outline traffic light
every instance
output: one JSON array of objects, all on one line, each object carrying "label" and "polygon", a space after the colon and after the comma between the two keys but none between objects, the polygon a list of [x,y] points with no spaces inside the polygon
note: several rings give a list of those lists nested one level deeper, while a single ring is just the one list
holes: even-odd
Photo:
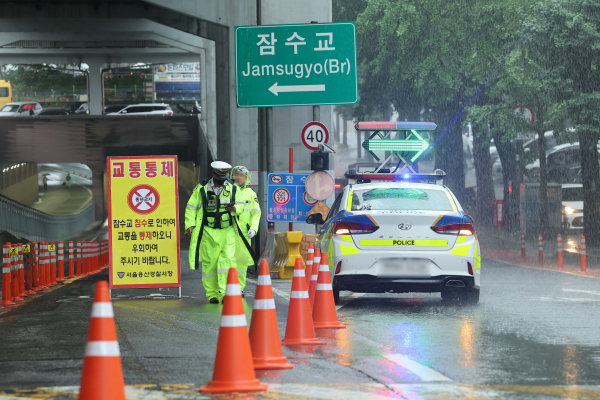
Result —
[{"label": "traffic light", "polygon": [[329,170],[329,152],[316,151],[311,153],[311,169],[314,171],[320,171]]}]

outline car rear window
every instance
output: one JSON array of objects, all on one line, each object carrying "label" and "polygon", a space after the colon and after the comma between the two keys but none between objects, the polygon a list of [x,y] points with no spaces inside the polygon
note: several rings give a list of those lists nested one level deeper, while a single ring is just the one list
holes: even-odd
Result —
[{"label": "car rear window", "polygon": [[0,87],[0,97],[8,97],[9,95],[9,91],[7,87]]},{"label": "car rear window", "polygon": [[166,110],[166,107],[164,106],[153,106],[153,110],[156,111],[162,111]]},{"label": "car rear window", "polygon": [[421,210],[444,211],[454,211],[454,207],[447,193],[442,190],[438,190],[415,188],[376,188],[372,189],[353,190],[351,211],[374,210]]}]

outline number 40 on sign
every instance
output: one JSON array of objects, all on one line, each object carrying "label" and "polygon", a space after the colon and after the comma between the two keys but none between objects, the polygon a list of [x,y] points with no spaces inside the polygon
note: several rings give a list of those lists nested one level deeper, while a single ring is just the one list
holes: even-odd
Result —
[{"label": "number 40 on sign", "polygon": [[329,133],[325,125],[319,122],[314,121],[309,123],[303,128],[301,136],[304,145],[309,149],[315,151],[319,150],[319,145],[326,144],[329,142]]}]

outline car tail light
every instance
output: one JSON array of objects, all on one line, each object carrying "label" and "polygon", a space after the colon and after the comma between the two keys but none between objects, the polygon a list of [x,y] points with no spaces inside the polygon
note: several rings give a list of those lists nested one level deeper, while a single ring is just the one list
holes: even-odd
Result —
[{"label": "car tail light", "polygon": [[468,271],[470,275],[473,275],[473,268],[470,262],[467,262],[468,266]]},{"label": "car tail light", "polygon": [[368,224],[353,222],[349,222],[342,221],[334,223],[333,232],[338,235],[363,234],[367,234],[372,233],[378,230],[379,226]]},{"label": "car tail light", "polygon": [[458,223],[446,225],[436,226],[432,226],[431,229],[435,232],[439,234],[451,234],[463,236],[469,236],[473,235],[475,231],[473,224],[469,222],[470,223]]},{"label": "car tail light", "polygon": [[335,270],[335,274],[338,274],[340,272],[341,268],[342,261],[338,262],[338,263]]},{"label": "car tail light", "polygon": [[167,111],[168,116],[169,115],[172,115],[174,113],[171,111]]}]

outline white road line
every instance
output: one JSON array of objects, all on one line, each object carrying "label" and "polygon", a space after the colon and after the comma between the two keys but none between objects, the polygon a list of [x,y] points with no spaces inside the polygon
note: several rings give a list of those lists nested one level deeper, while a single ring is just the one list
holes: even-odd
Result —
[{"label": "white road line", "polygon": [[424,381],[453,381],[444,375],[433,369],[423,365],[401,354],[390,354],[385,356],[386,358],[395,363],[408,370],[419,377]]},{"label": "white road line", "polygon": [[352,301],[365,295],[365,293],[353,293],[353,294],[349,296],[344,298],[344,303],[336,306],[336,310],[338,310],[346,305]]},{"label": "white road line", "polygon": [[[425,381],[452,381],[451,379],[433,369],[419,363],[401,354],[389,354],[384,356],[384,357],[406,369]],[[336,306],[336,309],[339,309],[352,301],[365,295],[364,293],[354,293],[344,299],[348,301],[344,304]],[[357,337],[370,343],[386,351],[389,351],[389,349],[361,335],[357,335]],[[272,287],[274,293],[286,299],[289,299],[290,294],[274,287]],[[255,279],[247,278],[247,281],[256,283]],[[350,330],[349,330],[351,333],[356,333]]]},{"label": "white road line", "polygon": [[570,289],[564,288],[562,290],[565,292],[571,292],[582,293],[591,294],[595,295],[600,296],[600,292],[588,290]]}]

